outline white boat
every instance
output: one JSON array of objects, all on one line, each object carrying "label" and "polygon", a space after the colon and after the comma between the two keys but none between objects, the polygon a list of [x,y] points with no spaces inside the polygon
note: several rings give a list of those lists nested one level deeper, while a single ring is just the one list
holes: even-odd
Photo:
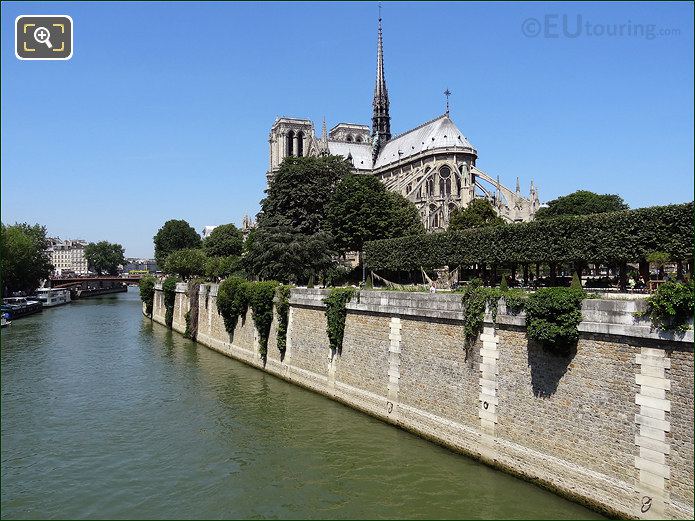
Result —
[{"label": "white boat", "polygon": [[57,306],[70,303],[71,299],[70,290],[62,288],[40,288],[36,290],[36,299],[42,302],[44,308]]},{"label": "white boat", "polygon": [[11,321],[6,318],[5,313],[3,313],[0,317],[0,327],[4,328],[10,325],[11,323]]}]

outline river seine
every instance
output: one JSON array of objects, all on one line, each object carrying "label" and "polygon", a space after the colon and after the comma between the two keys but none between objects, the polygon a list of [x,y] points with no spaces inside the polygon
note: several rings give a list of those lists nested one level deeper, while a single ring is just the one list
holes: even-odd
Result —
[{"label": "river seine", "polygon": [[494,470],[316,394],[297,387],[192,342],[141,316],[137,287],[125,293],[84,300],[14,321],[2,334],[2,443],[1,494],[2,518],[435,518],[596,519],[599,515],[533,485]]}]

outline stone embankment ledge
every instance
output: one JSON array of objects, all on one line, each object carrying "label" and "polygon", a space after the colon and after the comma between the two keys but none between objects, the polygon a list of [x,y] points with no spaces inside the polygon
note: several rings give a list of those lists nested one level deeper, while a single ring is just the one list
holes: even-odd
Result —
[{"label": "stone embankment ledge", "polygon": [[[198,294],[197,341],[224,354],[319,393],[610,515],[641,519],[693,519],[693,333],[677,334],[652,331],[649,321],[635,317],[645,302],[625,300],[584,300],[579,344],[566,356],[551,354],[527,338],[524,314],[511,315],[501,303],[495,323],[488,315],[483,332],[474,347],[464,348],[461,295],[362,290],[348,305],[342,350],[331,352],[326,332],[325,289],[292,289],[285,353],[277,350],[277,320],[271,326],[267,360],[260,358],[257,336],[250,313],[238,322],[232,342],[216,309],[217,285],[202,285]],[[172,328],[183,333],[190,305],[186,283],[177,286]],[[164,324],[165,311],[161,286],[156,287],[153,320]]]}]

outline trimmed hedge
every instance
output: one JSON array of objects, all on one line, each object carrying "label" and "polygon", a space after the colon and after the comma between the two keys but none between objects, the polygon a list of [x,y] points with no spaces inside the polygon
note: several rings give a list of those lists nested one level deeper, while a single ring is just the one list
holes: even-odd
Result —
[{"label": "trimmed hedge", "polygon": [[615,263],[645,259],[648,254],[655,251],[665,251],[675,260],[692,259],[693,223],[693,202],[684,204],[652,207],[640,209],[583,216],[573,216],[455,232],[449,232],[367,242],[365,246],[366,264],[373,269],[405,270],[426,269],[463,264],[484,263],[552,263],[582,261],[588,262]]}]

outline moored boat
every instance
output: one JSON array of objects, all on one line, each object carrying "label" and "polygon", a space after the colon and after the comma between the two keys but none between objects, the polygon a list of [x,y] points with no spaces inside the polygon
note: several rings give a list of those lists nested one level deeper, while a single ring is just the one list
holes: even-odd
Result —
[{"label": "moored boat", "polygon": [[36,295],[31,297],[41,302],[44,308],[57,306],[70,303],[71,301],[70,289],[60,288],[40,288],[36,290]]},{"label": "moored boat", "polygon": [[3,315],[7,315],[7,319],[12,320],[42,311],[43,307],[42,303],[37,300],[29,299],[25,297],[10,297],[4,299],[1,308],[1,312]]}]

